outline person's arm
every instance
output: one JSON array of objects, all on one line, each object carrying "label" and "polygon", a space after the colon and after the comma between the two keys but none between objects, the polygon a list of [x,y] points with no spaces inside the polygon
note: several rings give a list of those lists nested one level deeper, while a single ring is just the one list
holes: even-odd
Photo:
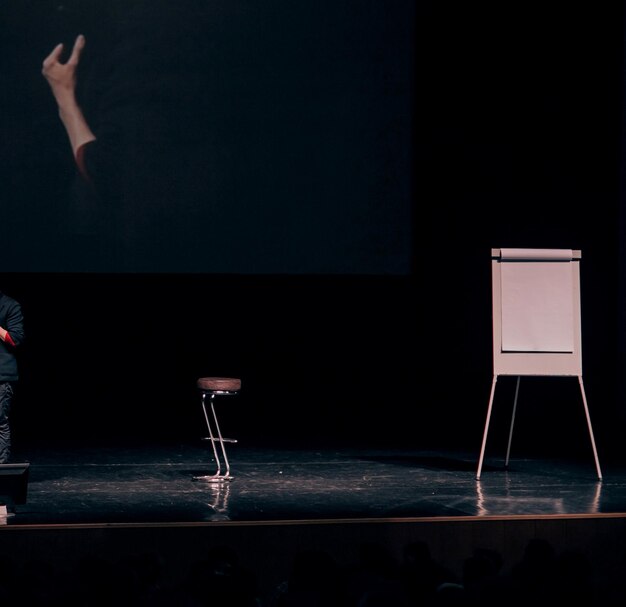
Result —
[{"label": "person's arm", "polygon": [[60,62],[60,57],[63,50],[63,44],[58,44],[45,59],[42,66],[42,73],[48,82],[59,109],[59,115],[68,136],[75,159],[80,160],[80,151],[87,143],[97,140],[85,118],[76,98],[76,74],[82,51],[85,45],[85,36],[79,35],[76,39],[70,58],[65,64]]},{"label": "person's arm", "polygon": [[0,326],[0,339],[4,342],[15,347],[19,346],[24,341],[24,320],[21,306],[17,301],[13,300],[10,305],[4,322],[4,326]]}]

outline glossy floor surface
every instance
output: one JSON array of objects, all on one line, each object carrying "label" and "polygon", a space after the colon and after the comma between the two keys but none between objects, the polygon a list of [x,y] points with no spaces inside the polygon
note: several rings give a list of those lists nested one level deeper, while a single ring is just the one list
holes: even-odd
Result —
[{"label": "glossy floor surface", "polygon": [[16,505],[16,515],[7,518],[8,525],[132,523],[177,523],[221,521],[275,521],[373,519],[440,517],[529,516],[626,513],[626,466],[605,466],[600,482],[593,460],[571,461],[564,459],[512,459],[505,470],[502,459],[485,461],[478,481],[476,454],[424,451],[357,449],[285,449],[230,446],[228,453],[233,480],[212,483],[194,478],[214,473],[215,460],[205,443],[130,446],[83,447],[29,449],[21,459],[29,464],[26,502]]}]

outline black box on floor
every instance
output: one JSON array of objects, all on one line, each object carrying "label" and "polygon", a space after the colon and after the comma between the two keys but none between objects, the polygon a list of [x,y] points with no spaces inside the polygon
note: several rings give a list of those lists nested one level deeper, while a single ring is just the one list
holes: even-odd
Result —
[{"label": "black box on floor", "polygon": [[10,464],[0,464],[0,503],[9,501],[14,504],[25,504],[27,498],[28,476],[30,463],[12,463]]}]

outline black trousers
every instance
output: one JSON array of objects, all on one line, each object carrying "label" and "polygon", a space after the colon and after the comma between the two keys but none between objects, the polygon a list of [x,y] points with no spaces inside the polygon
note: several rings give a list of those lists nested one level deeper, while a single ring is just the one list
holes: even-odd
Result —
[{"label": "black trousers", "polygon": [[0,382],[0,464],[4,464],[9,462],[11,450],[11,434],[9,420],[9,416],[11,408],[13,402],[14,390],[13,382]]}]

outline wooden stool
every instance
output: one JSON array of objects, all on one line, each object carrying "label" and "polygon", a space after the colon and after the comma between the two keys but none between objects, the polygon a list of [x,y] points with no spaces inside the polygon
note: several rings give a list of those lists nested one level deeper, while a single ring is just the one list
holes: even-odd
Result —
[{"label": "wooden stool", "polygon": [[[215,401],[217,397],[237,395],[242,387],[240,378],[216,377],[202,377],[197,380],[197,386],[201,393],[201,400],[203,412],[209,434],[209,436],[203,439],[211,442],[217,468],[214,474],[192,477],[195,481],[216,482],[229,481],[233,479],[230,473],[230,467],[225,446],[225,442],[236,443],[235,439],[223,438],[219,425],[215,409]],[[210,402],[211,416],[208,415],[206,403],[207,396]],[[219,443],[220,451],[218,452],[217,443]]]}]

